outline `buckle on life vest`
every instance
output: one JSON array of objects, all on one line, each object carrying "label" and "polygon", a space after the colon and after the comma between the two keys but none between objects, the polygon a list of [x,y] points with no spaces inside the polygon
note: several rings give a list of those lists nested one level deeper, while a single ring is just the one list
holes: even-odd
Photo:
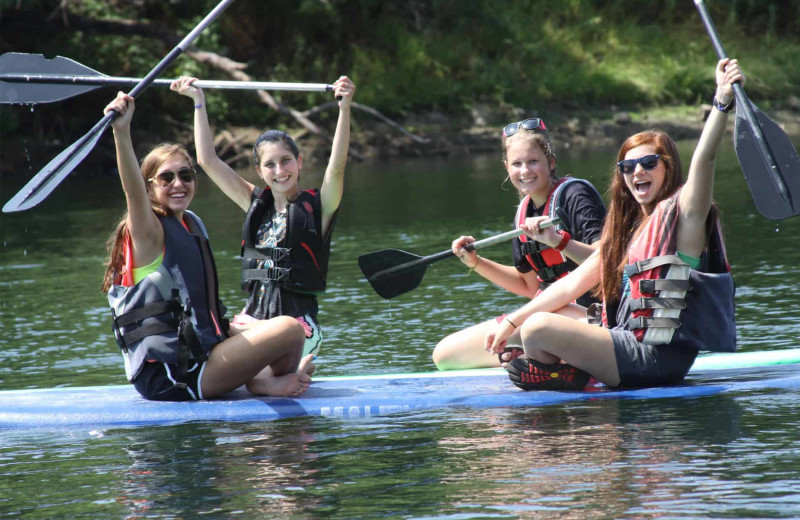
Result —
[{"label": "buckle on life vest", "polygon": [[630,319],[628,323],[631,329],[658,328],[669,328],[676,329],[681,326],[680,320],[677,318],[663,318],[639,316]]},{"label": "buckle on life vest", "polygon": [[646,279],[642,280],[639,280],[639,289],[641,293],[653,294],[657,291],[682,291],[687,292],[691,290],[691,284],[689,280],[673,279]]},{"label": "buckle on life vest", "polygon": [[242,258],[245,259],[262,261],[271,260],[274,262],[280,262],[292,258],[292,248],[269,247],[259,249],[249,248],[243,249]]},{"label": "buckle on life vest", "polygon": [[647,309],[686,309],[686,303],[684,299],[680,298],[643,297],[638,299],[632,299],[630,302],[630,307],[631,311],[635,311]]},{"label": "buckle on life vest", "polygon": [[537,269],[535,269],[540,284],[550,284],[562,277],[565,273],[569,272],[568,264],[566,262],[553,266],[548,266]]},{"label": "buckle on life vest", "polygon": [[289,282],[292,281],[291,276],[292,268],[287,268],[271,267],[273,268],[253,269],[247,269],[243,271],[243,278],[246,283],[254,280],[267,281],[277,281],[275,282],[285,281]]}]

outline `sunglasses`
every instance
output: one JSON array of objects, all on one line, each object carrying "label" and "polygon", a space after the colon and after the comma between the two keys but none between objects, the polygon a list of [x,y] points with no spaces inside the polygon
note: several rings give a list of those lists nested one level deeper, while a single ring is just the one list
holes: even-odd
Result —
[{"label": "sunglasses", "polygon": [[635,170],[637,164],[640,164],[644,170],[652,170],[658,166],[658,160],[662,157],[657,154],[652,154],[650,155],[646,155],[636,159],[628,159],[620,161],[617,164],[620,173],[627,175],[632,174]]},{"label": "sunglasses", "polygon": [[524,120],[506,125],[503,129],[503,135],[509,137],[518,132],[520,128],[527,130],[535,130],[540,129],[546,132],[546,127],[544,121],[539,118],[529,118]]},{"label": "sunglasses", "polygon": [[196,171],[190,168],[183,168],[176,172],[167,170],[159,173],[148,180],[151,182],[157,182],[160,186],[164,187],[168,186],[174,182],[176,175],[186,184],[195,182],[197,175]]}]

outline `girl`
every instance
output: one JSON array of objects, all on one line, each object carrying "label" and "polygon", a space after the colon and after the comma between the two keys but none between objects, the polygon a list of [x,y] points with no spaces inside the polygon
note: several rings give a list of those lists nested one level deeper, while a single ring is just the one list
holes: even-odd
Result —
[{"label": "girl", "polygon": [[303,336],[302,328],[295,320],[284,318],[261,322],[248,330],[231,329],[230,336],[223,318],[224,308],[218,299],[216,270],[203,223],[188,208],[196,192],[197,178],[190,156],[180,145],[160,144],[144,158],[140,167],[136,159],[130,133],[130,123],[135,107],[133,98],[121,92],[104,110],[121,114],[112,122],[117,153],[117,162],[128,211],[109,240],[110,257],[102,289],[109,296],[116,338],[123,353],[127,377],[146,399],[176,401],[206,399],[221,396],[244,384],[254,394],[297,397],[308,388],[313,367],[310,355],[301,364]]},{"label": "girl", "polygon": [[[549,285],[572,270],[592,254],[601,235],[605,211],[601,196],[587,180],[556,176],[557,160],[544,121],[536,117],[505,126],[502,132],[503,163],[513,186],[517,189],[521,199],[514,225],[527,233],[512,241],[514,266],[506,266],[478,256],[476,252],[466,252],[464,246],[475,241],[472,236],[462,236],[452,243],[453,251],[467,266],[488,280],[517,295],[533,298]],[[521,351],[517,348],[498,357],[484,351],[484,336],[502,317],[472,326],[452,334],[440,341],[433,351],[433,360],[439,370],[499,366]],[[560,226],[541,229],[538,224],[555,216],[563,218]],[[562,310],[565,315],[577,317],[581,314],[568,307]],[[587,295],[578,300],[585,305],[594,301]],[[520,344],[516,334],[511,341]]]},{"label": "girl", "polygon": [[305,328],[304,355],[318,354],[322,339],[317,318],[318,310],[317,295],[325,291],[328,260],[333,226],[342,196],[344,173],[349,147],[350,109],[355,87],[349,78],[342,76],[334,84],[334,94],[339,100],[339,115],[329,163],[319,190],[301,190],[298,183],[302,164],[302,157],[293,139],[283,131],[271,130],[260,135],[254,146],[254,162],[256,171],[267,186],[262,189],[245,180],[216,155],[208,119],[203,91],[192,85],[196,78],[181,77],[171,85],[171,89],[193,100],[195,108],[195,140],[199,164],[222,191],[246,213],[243,229],[242,271],[242,286],[248,293],[248,300],[242,312],[234,318],[234,323],[244,326],[277,316],[295,317]]},{"label": "girl", "polygon": [[[717,63],[714,105],[693,155],[686,183],[682,185],[681,163],[674,143],[664,132],[648,131],[630,136],[621,147],[611,186],[611,204],[599,251],[545,293],[511,314],[486,335],[485,348],[497,353],[519,327],[525,355],[508,363],[510,379],[522,389],[581,389],[597,380],[610,386],[652,386],[679,382],[684,378],[700,350],[735,351],[734,288],[727,261],[716,209],[712,202],[715,160],[734,101],[732,83],[746,81],[736,60],[723,59]],[[597,286],[604,303],[601,326],[567,319],[555,313],[576,296]]]}]

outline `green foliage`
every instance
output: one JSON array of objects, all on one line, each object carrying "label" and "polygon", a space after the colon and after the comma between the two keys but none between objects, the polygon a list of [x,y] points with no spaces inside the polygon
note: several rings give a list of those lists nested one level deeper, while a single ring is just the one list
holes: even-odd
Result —
[{"label": "green foliage", "polygon": [[[714,51],[692,3],[687,0],[610,0],[602,3],[589,0],[407,0],[400,2],[381,0],[242,0],[234,3],[197,39],[197,46],[247,64],[247,71],[254,79],[268,81],[332,82],[343,73],[351,76],[358,86],[357,100],[394,117],[434,111],[467,118],[474,105],[496,106],[499,111],[522,110],[526,112],[618,106],[632,109],[667,104],[692,104],[708,99],[713,89]],[[84,30],[80,24],[64,26],[49,16],[59,4],[56,0],[18,3],[0,0],[0,49],[65,55],[110,75],[143,75],[177,43],[155,35]],[[796,29],[800,13],[800,0],[709,0],[707,4],[730,54],[739,58],[749,76],[748,91],[752,96],[778,99],[797,92],[800,76],[800,41]],[[218,2],[214,0],[87,0],[67,3],[70,16],[99,20],[125,20],[160,28],[182,37]],[[232,125],[267,126],[286,119],[267,110],[254,110],[254,93],[207,92],[212,119]],[[164,114],[187,121],[186,103],[177,102],[173,92],[147,93],[153,117]],[[224,79],[223,73],[181,57],[165,75],[187,74],[209,79]],[[276,99],[301,110],[331,99],[329,94],[274,93]],[[54,36],[43,39],[39,31],[13,31],[20,20],[35,28],[37,18]]]}]

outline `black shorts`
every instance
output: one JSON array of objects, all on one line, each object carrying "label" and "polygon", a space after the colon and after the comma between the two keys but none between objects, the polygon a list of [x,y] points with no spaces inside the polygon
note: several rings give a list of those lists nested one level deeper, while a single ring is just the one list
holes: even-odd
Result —
[{"label": "black shorts", "polygon": [[619,328],[609,330],[613,342],[620,380],[620,386],[627,387],[641,387],[665,385],[679,383],[687,374],[699,352],[693,349],[670,345],[650,345],[639,342],[632,331]]},{"label": "black shorts", "polygon": [[206,363],[195,363],[189,367],[185,383],[179,383],[176,378],[177,370],[176,365],[155,361],[153,362],[146,362],[133,384],[138,392],[146,399],[160,401],[183,401],[202,400],[201,378]]}]

